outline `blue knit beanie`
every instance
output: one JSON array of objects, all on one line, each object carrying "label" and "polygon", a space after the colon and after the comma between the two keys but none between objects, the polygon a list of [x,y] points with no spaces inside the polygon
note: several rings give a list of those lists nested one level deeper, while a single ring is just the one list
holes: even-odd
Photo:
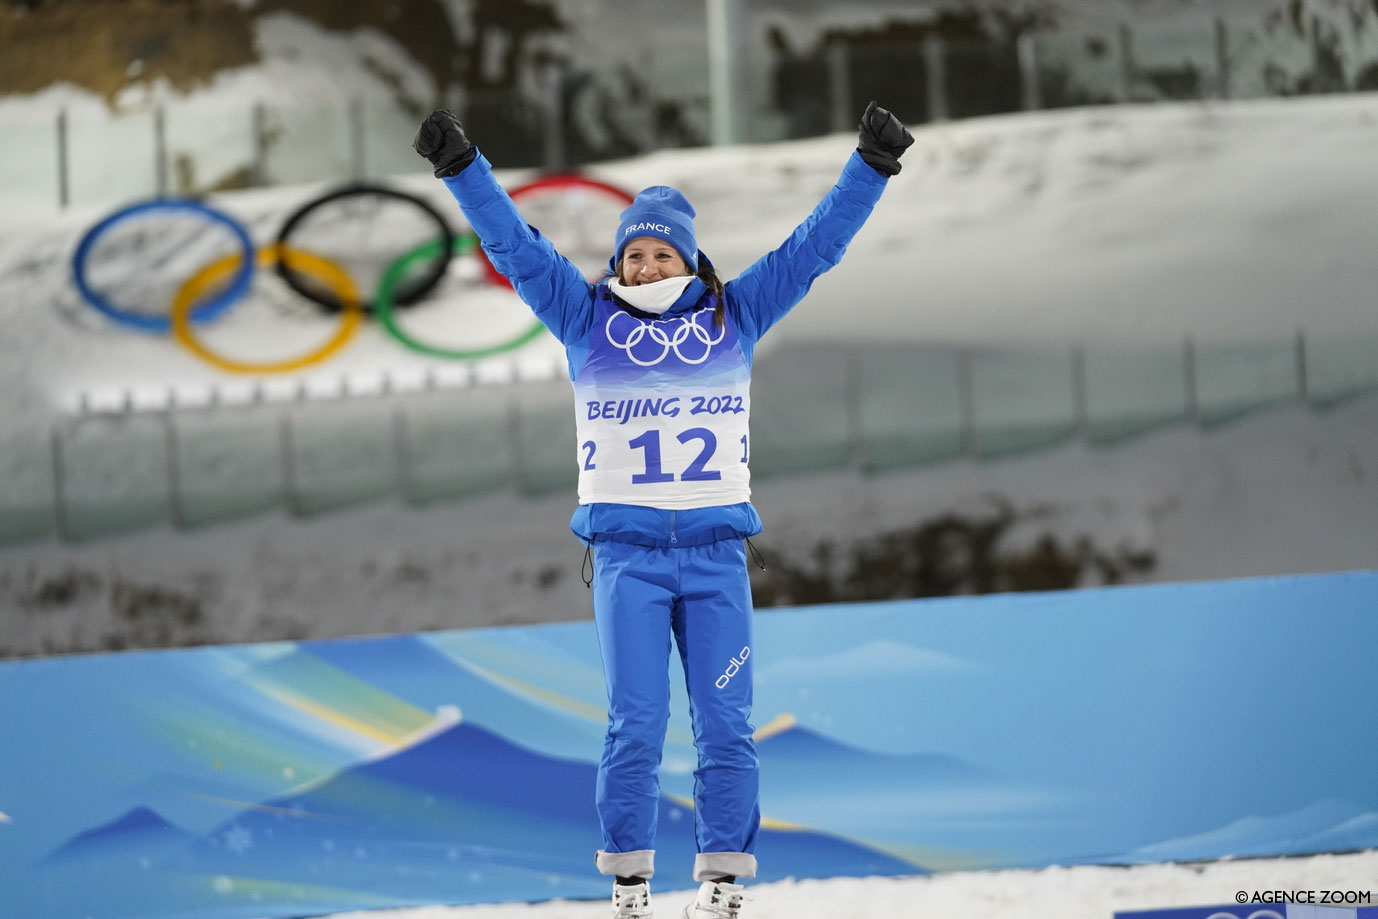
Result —
[{"label": "blue knit beanie", "polygon": [[663,239],[681,255],[691,273],[698,273],[698,250],[693,224],[696,211],[682,193],[668,186],[653,186],[640,191],[634,200],[621,214],[615,242],[614,264],[621,258],[625,246],[634,239],[644,237]]}]

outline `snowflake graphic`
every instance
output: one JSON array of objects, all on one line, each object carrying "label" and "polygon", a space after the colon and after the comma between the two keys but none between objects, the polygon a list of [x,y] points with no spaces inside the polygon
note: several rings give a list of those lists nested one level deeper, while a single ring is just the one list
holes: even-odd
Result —
[{"label": "snowflake graphic", "polygon": [[253,844],[252,832],[236,824],[224,833],[224,842],[227,849],[236,854],[242,854],[252,848]]}]

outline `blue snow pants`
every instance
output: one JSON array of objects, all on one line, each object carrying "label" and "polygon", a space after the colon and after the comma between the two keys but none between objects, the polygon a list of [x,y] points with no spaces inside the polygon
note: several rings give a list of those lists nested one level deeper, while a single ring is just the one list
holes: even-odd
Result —
[{"label": "blue snow pants", "polygon": [[743,540],[721,539],[696,546],[665,548],[598,539],[594,546],[593,605],[609,701],[609,724],[597,778],[596,803],[605,843],[596,860],[603,874],[650,877],[654,870],[654,844],[660,803],[659,770],[669,715],[669,657],[673,638],[683,662],[698,760],[694,789],[697,854],[694,879],[756,875],[754,848],[759,825],[759,766],[752,735],[752,606]]}]

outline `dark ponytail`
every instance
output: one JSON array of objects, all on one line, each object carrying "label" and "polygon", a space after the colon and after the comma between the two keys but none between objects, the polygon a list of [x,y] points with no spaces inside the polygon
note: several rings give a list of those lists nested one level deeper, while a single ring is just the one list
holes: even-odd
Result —
[{"label": "dark ponytail", "polygon": [[715,299],[714,316],[715,327],[721,328],[725,323],[725,297],[723,284],[712,265],[705,259],[701,259],[697,277],[705,286]]}]

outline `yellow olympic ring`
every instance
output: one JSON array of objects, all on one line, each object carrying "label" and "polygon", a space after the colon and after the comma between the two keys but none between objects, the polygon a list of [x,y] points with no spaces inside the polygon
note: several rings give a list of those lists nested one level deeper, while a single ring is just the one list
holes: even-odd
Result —
[{"label": "yellow olympic ring", "polygon": [[257,374],[289,372],[322,362],[343,348],[358,330],[363,318],[362,304],[355,285],[343,267],[331,260],[280,244],[262,248],[255,254],[258,268],[271,268],[281,259],[291,268],[313,276],[324,283],[344,306],[339,312],[340,322],[335,335],[320,348],[306,355],[277,362],[253,363],[237,361],[215,353],[195,337],[190,320],[191,309],[209,290],[237,269],[243,257],[236,253],[206,265],[181,286],[173,299],[171,312],[172,330],[176,340],[207,362],[226,371]]}]

